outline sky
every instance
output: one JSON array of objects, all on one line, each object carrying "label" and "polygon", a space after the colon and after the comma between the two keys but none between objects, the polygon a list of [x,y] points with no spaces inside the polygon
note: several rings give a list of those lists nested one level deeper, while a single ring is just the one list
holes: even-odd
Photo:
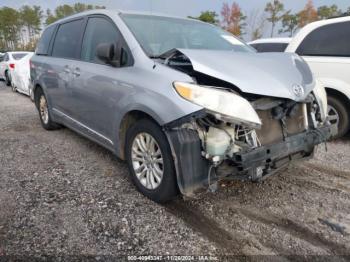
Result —
[{"label": "sky", "polygon": [[[234,1],[240,5],[244,13],[247,15],[252,12],[258,10],[263,10],[268,0],[84,0],[15,0],[0,0],[0,6],[7,6],[15,8],[18,8],[23,5],[40,5],[45,11],[47,8],[54,9],[56,6],[64,4],[73,4],[77,2],[82,2],[82,3],[106,6],[106,8],[126,10],[148,11],[173,15],[182,17],[193,16],[198,16],[203,11],[207,10],[216,11],[219,15],[223,3],[226,2],[230,4]],[[336,4],[340,9],[347,10],[350,6],[350,0],[313,0],[315,6],[329,5]],[[282,0],[286,10],[299,11],[305,6],[307,0]]]},{"label": "sky", "polygon": [[[232,3],[234,0],[84,0],[15,0],[0,0],[0,6],[8,6],[17,8],[25,4],[32,5],[39,5],[44,9],[48,8],[53,9],[58,5],[65,4],[72,4],[76,2],[80,2],[88,4],[103,5],[109,8],[126,10],[151,11],[180,16],[197,16],[201,11],[212,10],[219,13],[224,2]],[[244,12],[248,13],[255,9],[263,9],[268,0],[235,0],[242,8]],[[350,7],[350,0],[313,0],[315,6],[328,5],[336,4],[343,9]],[[306,0],[281,0],[285,5],[286,9],[299,10],[305,6]]]}]

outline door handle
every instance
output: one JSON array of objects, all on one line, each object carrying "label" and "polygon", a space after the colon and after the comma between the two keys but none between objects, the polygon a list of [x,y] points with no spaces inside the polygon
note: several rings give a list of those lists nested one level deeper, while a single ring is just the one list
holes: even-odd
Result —
[{"label": "door handle", "polygon": [[73,70],[73,74],[75,77],[79,77],[81,73],[80,74],[80,69],[79,68],[75,68],[74,72]]}]

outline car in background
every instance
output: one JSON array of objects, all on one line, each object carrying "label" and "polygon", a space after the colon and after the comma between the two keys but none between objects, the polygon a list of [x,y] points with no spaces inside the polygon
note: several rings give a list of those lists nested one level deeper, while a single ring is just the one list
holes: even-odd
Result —
[{"label": "car in background", "polygon": [[255,49],[260,53],[271,52],[285,52],[285,51],[289,44],[292,39],[293,38],[267,38],[263,39],[260,39],[247,43]]},{"label": "car in background", "polygon": [[30,90],[29,86],[30,82],[30,60],[34,53],[33,52],[29,52],[29,53],[20,59],[16,61],[14,70],[11,71],[11,81],[12,89],[15,93],[17,91],[26,95],[30,96]]},{"label": "car in background", "polygon": [[286,52],[296,53],[304,58],[309,65],[316,78],[323,84],[326,89],[328,97],[328,112],[330,123],[338,125],[338,133],[337,137],[342,137],[349,131],[350,125],[350,16],[335,18],[311,23],[300,30],[287,47]]},{"label": "car in background", "polygon": [[20,51],[22,52],[6,52],[3,58],[3,61],[0,62],[0,78],[4,79],[6,83],[7,86],[11,86],[11,75],[14,70],[15,70],[17,62],[29,54],[29,52],[24,52]]}]

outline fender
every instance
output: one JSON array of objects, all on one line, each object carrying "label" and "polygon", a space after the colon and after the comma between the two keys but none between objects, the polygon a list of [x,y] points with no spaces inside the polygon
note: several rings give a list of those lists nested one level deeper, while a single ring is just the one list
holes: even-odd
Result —
[{"label": "fender", "polygon": [[[113,130],[116,130],[115,134],[113,138],[115,146],[116,153],[119,158],[120,156],[120,141],[119,132],[121,128],[122,122],[126,115],[133,111],[139,111],[148,115],[156,121],[159,126],[163,126],[176,120],[180,119],[185,116],[198,111],[203,108],[187,101],[183,100],[183,103],[178,103],[178,101],[174,101],[163,95],[157,92],[153,92],[148,89],[148,94],[146,94],[140,90],[132,94],[119,101],[118,106],[119,115],[117,113],[117,118],[114,124]],[[182,106],[184,104],[189,104],[186,107]],[[168,110],[164,110],[165,107]]]},{"label": "fender", "polygon": [[319,77],[321,78],[317,78],[323,85],[324,87],[328,89],[332,89],[339,92],[343,94],[348,98],[350,104],[350,84],[344,81],[338,79],[332,78],[325,78]]},{"label": "fender", "polygon": [[[46,88],[38,82],[34,80],[32,83],[33,86],[32,91],[33,101],[35,104],[35,95],[36,89],[40,86],[44,94],[45,95],[49,105],[51,104],[50,99],[51,98],[47,95]],[[35,105],[37,106],[36,103]],[[50,109],[52,109],[51,107]]]}]

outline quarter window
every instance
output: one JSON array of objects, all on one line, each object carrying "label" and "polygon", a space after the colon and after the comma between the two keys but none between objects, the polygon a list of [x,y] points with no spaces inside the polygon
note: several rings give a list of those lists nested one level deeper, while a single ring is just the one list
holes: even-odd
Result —
[{"label": "quarter window", "polygon": [[339,23],[326,25],[315,30],[308,35],[300,45],[296,52],[300,55],[309,56],[325,56],[346,57],[350,57],[350,22]]},{"label": "quarter window", "polygon": [[96,50],[97,46],[101,43],[112,43],[116,44],[120,40],[120,36],[115,26],[110,22],[104,18],[98,17],[88,18],[88,21],[83,40],[81,55],[81,59],[88,62],[103,63],[96,55]]},{"label": "quarter window", "polygon": [[37,47],[36,54],[39,55],[48,55],[48,51],[50,43],[55,27],[56,26],[51,26],[47,28],[46,28],[41,37]]},{"label": "quarter window", "polygon": [[60,25],[56,35],[52,53],[52,56],[66,58],[77,58],[79,48],[81,32],[82,31],[83,19],[77,20]]}]

